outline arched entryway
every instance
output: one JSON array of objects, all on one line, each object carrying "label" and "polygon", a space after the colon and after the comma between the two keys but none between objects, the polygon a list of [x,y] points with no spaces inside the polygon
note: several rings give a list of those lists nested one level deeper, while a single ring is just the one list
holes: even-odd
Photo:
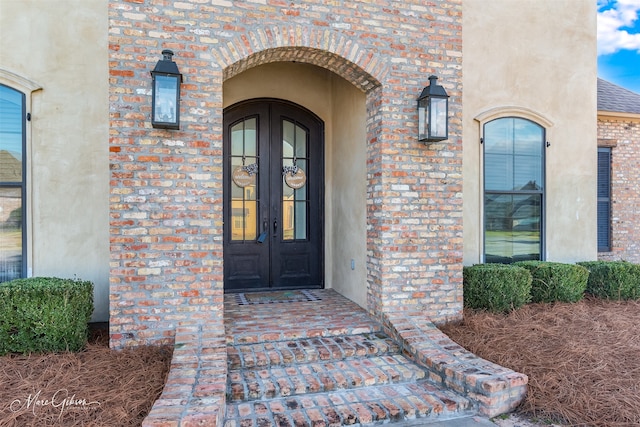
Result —
[{"label": "arched entryway", "polygon": [[320,288],[324,286],[323,249],[324,223],[324,124],[317,116],[300,106],[290,102],[274,99],[256,99],[238,103],[224,110],[224,246],[225,292],[235,292],[253,290],[305,288]]},{"label": "arched entryway", "polygon": [[[321,250],[318,255],[322,260],[322,283],[324,288],[332,288],[363,306],[367,307],[366,224],[367,186],[367,112],[366,103],[367,95],[351,83],[330,71],[314,65],[290,62],[276,62],[252,67],[224,81],[223,102],[226,114],[234,108],[257,99],[284,100],[289,104],[301,107],[323,122],[323,164],[313,161],[310,167],[312,171],[323,165],[321,194],[324,199],[319,203],[323,229]],[[229,267],[225,256],[225,274]],[[273,220],[267,225],[273,231]],[[282,181],[282,170],[277,180]],[[264,226],[263,222],[259,224],[261,231]]]}]

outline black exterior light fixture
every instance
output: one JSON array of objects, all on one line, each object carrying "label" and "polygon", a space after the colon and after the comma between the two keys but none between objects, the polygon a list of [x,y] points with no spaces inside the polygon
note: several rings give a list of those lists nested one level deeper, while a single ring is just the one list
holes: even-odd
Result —
[{"label": "black exterior light fixture", "polygon": [[444,88],[436,83],[438,77],[432,75],[429,78],[429,85],[423,89],[418,101],[418,114],[419,120],[418,129],[419,135],[418,139],[422,142],[427,142],[440,141],[448,139],[448,100],[449,96],[446,92]]},{"label": "black exterior light fixture", "polygon": [[166,49],[162,51],[163,58],[158,61],[153,71],[151,71],[152,79],[152,124],[153,128],[179,129],[180,101],[180,85],[182,81],[182,77],[175,62],[172,61],[173,51]]}]

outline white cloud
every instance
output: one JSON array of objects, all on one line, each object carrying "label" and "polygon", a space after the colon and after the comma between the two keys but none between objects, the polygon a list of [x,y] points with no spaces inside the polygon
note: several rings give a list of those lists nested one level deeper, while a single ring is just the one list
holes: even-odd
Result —
[{"label": "white cloud", "polygon": [[[634,28],[635,22],[639,19],[640,7],[640,0],[615,0],[611,1],[603,0],[598,0],[598,14],[597,18],[598,44],[598,54],[607,54],[614,53],[620,50],[637,50],[640,54],[640,32],[631,33],[625,28]],[[601,9],[611,6],[611,8],[601,11]]]}]

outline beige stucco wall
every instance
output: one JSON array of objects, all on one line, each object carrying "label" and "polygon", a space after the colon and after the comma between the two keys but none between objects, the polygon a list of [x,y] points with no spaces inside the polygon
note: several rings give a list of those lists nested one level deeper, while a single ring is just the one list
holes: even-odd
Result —
[{"label": "beige stucco wall", "polygon": [[464,264],[483,262],[482,203],[482,148],[480,141],[481,123],[475,118],[500,114],[519,115],[534,120],[546,127],[546,138],[552,145],[546,149],[546,224],[544,236],[546,260],[567,262],[596,259],[596,72],[596,3],[592,0],[574,0],[567,2],[552,0],[464,0],[463,5],[463,103],[464,249]]},{"label": "beige stucco wall", "polygon": [[331,231],[333,244],[332,281],[333,287],[342,294],[366,308],[367,289],[366,246],[366,195],[367,191],[366,138],[366,115],[365,94],[342,79],[335,77],[332,81],[332,113],[333,132],[329,155],[332,160],[330,170],[332,193],[330,212],[333,226]]},{"label": "beige stucco wall", "polygon": [[[28,273],[34,276],[74,277],[95,282],[95,302],[94,321],[106,321],[108,317],[109,244],[108,91],[108,55],[107,51],[108,15],[106,0],[0,0],[0,69],[37,84],[41,89],[32,93],[31,101],[32,120],[29,124],[27,179],[28,183],[27,209],[28,221]],[[0,82],[12,86],[6,78]]]},{"label": "beige stucco wall", "polygon": [[298,104],[312,111],[324,121],[325,129],[325,287],[332,288],[366,308],[366,128],[365,94],[333,73],[312,65],[296,63],[272,63],[250,69],[226,81],[223,86],[223,105],[226,107],[243,100],[263,97],[285,99]]},{"label": "beige stucco wall", "polygon": [[[464,0],[463,9],[464,263],[469,264],[482,261],[482,197],[480,124],[475,118],[499,108],[514,107],[546,121],[550,146],[547,150],[546,177],[546,259],[567,261],[596,258],[596,90],[596,4],[591,0],[573,0],[570,7],[552,0]],[[31,275],[76,276],[96,283],[94,320],[108,319],[109,240],[108,97],[108,13],[106,0],[0,0],[0,69],[41,86],[31,97],[32,120],[29,124],[28,159],[29,271]],[[366,147],[364,94],[330,72],[306,64],[280,63],[254,68],[224,83],[224,105],[255,97],[286,98],[310,109],[324,120],[326,136],[325,253],[325,283],[366,307],[366,277],[365,260],[366,228],[365,211]]]}]

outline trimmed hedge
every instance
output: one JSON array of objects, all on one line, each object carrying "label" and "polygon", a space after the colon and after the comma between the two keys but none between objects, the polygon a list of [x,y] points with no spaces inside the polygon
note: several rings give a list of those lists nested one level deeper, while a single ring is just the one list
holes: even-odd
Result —
[{"label": "trimmed hedge", "polygon": [[640,265],[635,264],[623,261],[589,261],[576,263],[587,268],[590,272],[587,284],[586,292],[597,297],[614,300],[640,299]]},{"label": "trimmed hedge", "polygon": [[530,295],[532,279],[531,275],[526,268],[513,265],[488,263],[463,267],[463,274],[464,279],[463,286],[465,307],[476,309],[481,309],[499,313],[506,313],[522,306],[530,301]]},{"label": "trimmed hedge", "polygon": [[15,353],[78,351],[86,345],[88,338],[88,323],[93,310],[93,283],[86,281],[68,279],[37,277],[36,278],[18,279],[0,284],[0,354]]},{"label": "trimmed hedge", "polygon": [[583,298],[586,287],[589,274],[589,270],[580,265],[541,261],[521,261],[513,264],[525,268],[532,274],[531,301],[537,303],[547,303],[559,301],[564,302],[575,302],[579,301]]}]

